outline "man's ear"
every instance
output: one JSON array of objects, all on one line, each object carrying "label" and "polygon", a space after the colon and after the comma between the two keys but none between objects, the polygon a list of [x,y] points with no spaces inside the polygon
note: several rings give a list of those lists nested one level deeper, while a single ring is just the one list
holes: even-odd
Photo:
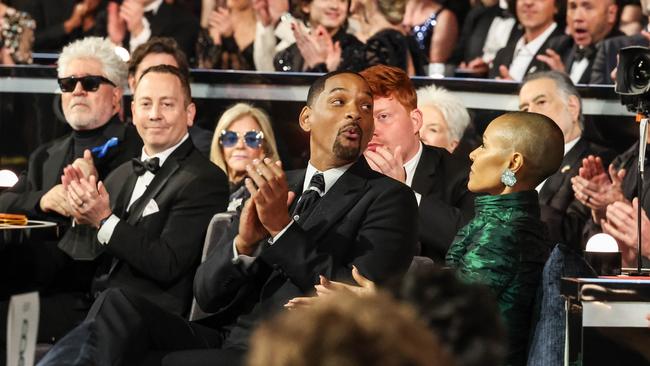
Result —
[{"label": "man's ear", "polygon": [[618,11],[618,6],[615,4],[610,4],[607,9],[606,17],[607,21],[607,23],[611,24],[615,24],[617,19]]},{"label": "man's ear", "polygon": [[514,152],[511,157],[509,165],[509,169],[515,173],[516,173],[521,170],[524,164],[524,157],[521,153],[517,152]]},{"label": "man's ear", "polygon": [[311,130],[311,123],[310,119],[312,111],[310,107],[308,106],[304,106],[299,116],[299,123],[301,128],[306,132],[310,132]]},{"label": "man's ear", "polygon": [[573,121],[579,121],[580,109],[580,101],[577,96],[571,94],[568,98],[567,103],[567,107],[571,116]]},{"label": "man's ear", "polygon": [[135,111],[136,109],[135,104],[135,100],[132,100],[130,104],[131,104],[131,109],[132,121],[133,125],[136,125]]},{"label": "man's ear", "polygon": [[410,118],[412,123],[413,129],[413,134],[417,134],[421,128],[423,123],[423,117],[422,113],[418,108],[414,109],[410,112]]},{"label": "man's ear", "polygon": [[114,88],[113,93],[112,102],[113,108],[113,112],[116,113],[120,111],[122,107],[122,102],[123,90],[120,88]]},{"label": "man's ear", "polygon": [[190,103],[186,108],[187,122],[187,126],[190,127],[193,125],[195,116],[196,114],[196,107],[194,103]]}]

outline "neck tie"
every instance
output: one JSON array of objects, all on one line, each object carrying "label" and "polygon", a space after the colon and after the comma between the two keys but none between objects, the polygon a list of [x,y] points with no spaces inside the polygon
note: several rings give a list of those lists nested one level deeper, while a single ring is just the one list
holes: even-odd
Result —
[{"label": "neck tie", "polygon": [[585,47],[583,47],[575,46],[575,59],[576,61],[580,61],[584,58],[590,59],[595,53],[596,51],[594,46],[593,45],[589,45]]},{"label": "neck tie", "polygon": [[133,165],[134,172],[139,176],[144,175],[145,171],[149,171],[154,174],[160,169],[159,158],[155,157],[155,158],[146,159],[144,162],[134,157],[131,161]]},{"label": "neck tie", "polygon": [[311,212],[325,190],[324,176],[321,172],[317,172],[312,177],[308,188],[301,196],[295,208],[293,216],[294,221],[303,221]]}]

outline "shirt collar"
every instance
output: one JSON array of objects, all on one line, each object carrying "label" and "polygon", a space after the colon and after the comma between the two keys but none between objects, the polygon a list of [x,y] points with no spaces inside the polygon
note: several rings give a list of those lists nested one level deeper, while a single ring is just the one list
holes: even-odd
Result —
[{"label": "shirt collar", "polygon": [[[322,195],[325,195],[328,191],[337,181],[348,169],[353,163],[350,163],[342,166],[329,169],[323,172],[324,179],[325,185],[325,189]],[[303,192],[307,190],[312,177],[318,170],[309,162],[306,170],[305,177],[302,190]]]},{"label": "shirt collar", "polygon": [[580,139],[580,136],[578,136],[578,137],[564,144],[564,155],[566,156],[567,153],[577,144]]},{"label": "shirt collar", "polygon": [[147,159],[156,157],[159,158],[159,166],[162,167],[164,163],[171,154],[189,137],[189,133],[186,133],[184,137],[175,145],[159,153],[155,154],[152,156],[148,156],[145,151],[143,146],[142,150],[141,159],[143,161]]},{"label": "shirt collar", "polygon": [[412,183],[416,168],[421,156],[423,149],[421,141],[419,144],[417,153],[407,162],[403,165],[406,175],[406,180],[405,184],[410,187]]},{"label": "shirt collar", "polygon": [[148,12],[149,11],[153,12],[153,14],[156,14],[162,4],[163,0],[156,0],[143,8],[144,12]]},{"label": "shirt collar", "polygon": [[553,22],[544,32],[534,39],[525,44],[525,36],[522,36],[518,41],[515,48],[515,56],[524,48],[532,55],[536,54],[550,35],[557,27],[557,23]]}]

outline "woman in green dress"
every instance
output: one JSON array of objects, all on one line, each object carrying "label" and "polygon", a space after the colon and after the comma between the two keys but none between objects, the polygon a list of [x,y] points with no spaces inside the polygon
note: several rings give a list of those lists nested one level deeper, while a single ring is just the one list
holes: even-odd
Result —
[{"label": "woman in green dress", "polygon": [[460,279],[469,282],[486,284],[496,297],[508,336],[508,365],[525,365],[526,355],[534,302],[544,263],[551,249],[551,243],[547,240],[545,227],[540,218],[537,187],[549,176],[558,170],[562,160],[564,144],[562,132],[552,120],[540,114],[523,112],[514,112],[502,115],[491,122],[483,134],[483,144],[470,154],[472,164],[468,185],[469,191],[486,194],[475,199],[475,218],[459,231],[446,256],[447,265],[455,268]]}]

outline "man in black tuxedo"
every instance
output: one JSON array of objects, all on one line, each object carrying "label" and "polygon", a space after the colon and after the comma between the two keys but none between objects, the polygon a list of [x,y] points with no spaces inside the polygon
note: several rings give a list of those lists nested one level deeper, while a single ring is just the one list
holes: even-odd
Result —
[{"label": "man in black tuxedo", "polygon": [[519,37],[512,37],[506,46],[498,51],[490,68],[489,77],[521,81],[526,74],[546,69],[546,64],[537,58],[538,55],[543,55],[548,47],[549,40],[555,36],[563,34],[564,30],[553,20],[559,10],[557,0],[539,0],[535,1],[525,0],[517,0],[515,10],[517,18],[523,29],[523,34]]},{"label": "man in black tuxedo", "polygon": [[[168,352],[172,350],[203,349],[169,354],[164,362],[167,366],[206,363],[217,365],[236,365],[242,361],[252,328],[260,321],[281,310],[290,299],[312,293],[321,276],[351,282],[351,270],[354,265],[364,276],[380,283],[405,272],[415,254],[417,235],[417,205],[412,191],[402,184],[372,170],[360,155],[373,135],[372,95],[366,81],[356,73],[345,71],[322,75],[310,88],[307,103],[299,117],[301,127],[310,134],[310,160],[308,169],[284,173],[279,162],[257,161],[247,167],[249,177],[245,184],[251,194],[230,229],[199,269],[195,278],[194,290],[197,301],[204,310],[218,312],[198,323],[190,323],[161,309],[132,292],[124,290],[109,290],[94,305],[88,320],[69,337],[70,342],[62,341],[49,360],[43,365],[56,364],[66,357],[77,357],[81,351],[89,352],[91,361],[101,360],[116,365],[137,364],[148,350]],[[83,345],[74,340],[81,332],[102,340],[94,351],[88,340]]]},{"label": "man in black tuxedo", "polygon": [[164,0],[125,0],[119,5],[112,3],[107,6],[106,32],[111,40],[117,44],[121,44],[132,52],[140,45],[146,42],[152,37],[169,37],[174,38],[182,50],[191,61],[194,56],[194,52],[199,30],[198,20],[184,8]]},{"label": "man in black tuxedo", "polygon": [[589,83],[597,50],[603,40],[609,38],[624,35],[616,28],[617,23],[618,7],[615,0],[568,0],[567,22],[570,35],[560,35],[550,40],[546,54],[537,57],[546,63],[549,69],[567,73],[575,84],[585,84]]},{"label": "man in black tuxedo", "polygon": [[422,124],[422,113],[417,107],[417,94],[407,74],[401,69],[384,65],[375,65],[361,72],[368,82],[374,97],[374,116],[375,128],[373,137],[364,153],[369,164],[373,169],[410,186],[419,204],[419,216],[421,255],[429,257],[436,262],[443,263],[446,253],[458,230],[473,217],[474,196],[467,188],[469,165],[467,161],[451,154],[445,149],[422,144],[419,137],[419,131]]},{"label": "man in black tuxedo", "polygon": [[[614,84],[614,80],[610,77],[612,72],[616,67],[618,62],[617,56],[620,49],[626,47],[635,45],[647,47],[650,46],[650,34],[646,28],[642,33],[631,36],[626,36],[614,37],[603,41],[596,54],[591,73],[590,84]],[[650,18],[650,0],[640,0],[643,13]]]},{"label": "man in black tuxedo", "polygon": [[582,136],[583,128],[583,118],[581,108],[581,99],[577,90],[567,75],[558,71],[546,71],[529,75],[525,78],[519,93],[519,110],[543,114],[552,119],[563,131],[565,144],[564,157],[560,170],[551,176],[538,186],[541,214],[541,218],[548,225],[549,237],[554,243],[562,243],[576,248],[580,247],[582,231],[584,226],[590,215],[590,210],[575,199],[572,187],[571,178],[577,175],[582,164],[582,160],[591,154],[599,156],[608,163],[613,157],[613,151],[588,141]]},{"label": "man in black tuxedo", "polygon": [[[127,74],[126,64],[114,53],[114,46],[109,41],[98,38],[87,38],[72,43],[63,49],[58,65],[59,84],[61,89],[61,106],[67,122],[73,130],[70,134],[40,146],[30,156],[27,169],[21,175],[16,185],[0,194],[0,212],[18,213],[26,215],[31,219],[52,221],[58,224],[59,235],[65,233],[71,225],[72,209],[68,204],[61,178],[65,165],[74,164],[88,172],[88,162],[94,166],[99,179],[103,179],[115,168],[137,155],[141,149],[142,142],[133,126],[122,123],[118,117]],[[39,333],[39,341],[57,339],[66,332],[60,319],[75,319],[80,322],[85,315],[85,311],[80,311],[77,303],[87,287],[93,268],[86,263],[76,263],[57,247],[59,236],[35,229],[28,241],[7,243],[0,248],[0,329],[4,329],[7,312],[7,296],[17,293],[36,290],[41,291],[41,317]],[[4,339],[6,332],[0,332],[0,350],[5,344]],[[64,296],[61,292],[68,293],[76,292],[78,296]]]}]

